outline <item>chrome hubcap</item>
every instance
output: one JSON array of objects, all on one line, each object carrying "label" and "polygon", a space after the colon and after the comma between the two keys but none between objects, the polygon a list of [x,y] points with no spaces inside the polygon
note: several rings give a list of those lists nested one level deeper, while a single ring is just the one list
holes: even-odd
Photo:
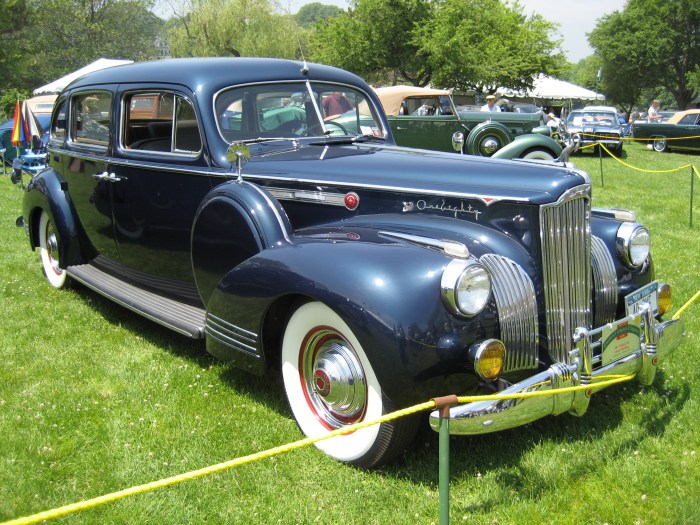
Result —
[{"label": "chrome hubcap", "polygon": [[46,251],[52,268],[56,274],[60,274],[61,270],[59,266],[58,249],[58,243],[57,239],[56,234],[50,226],[47,229],[46,247]]},{"label": "chrome hubcap", "polygon": [[500,145],[500,143],[497,139],[493,138],[487,138],[482,144],[482,149],[483,153],[487,155],[491,155],[497,151]]},{"label": "chrome hubcap", "polygon": [[301,356],[302,382],[307,399],[317,416],[329,427],[336,428],[359,421],[364,414],[367,399],[366,384],[363,370],[358,358],[351,346],[335,332],[328,330],[321,330],[308,337]]}]

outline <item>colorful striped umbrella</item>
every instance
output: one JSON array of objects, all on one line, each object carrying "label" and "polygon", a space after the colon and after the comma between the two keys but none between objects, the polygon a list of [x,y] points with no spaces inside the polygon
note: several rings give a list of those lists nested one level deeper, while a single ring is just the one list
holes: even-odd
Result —
[{"label": "colorful striped umbrella", "polygon": [[16,146],[27,144],[31,145],[32,139],[35,136],[40,139],[43,133],[43,130],[36,117],[29,107],[25,100],[20,107],[19,99],[17,100],[14,115],[14,122],[11,140],[12,144]]}]

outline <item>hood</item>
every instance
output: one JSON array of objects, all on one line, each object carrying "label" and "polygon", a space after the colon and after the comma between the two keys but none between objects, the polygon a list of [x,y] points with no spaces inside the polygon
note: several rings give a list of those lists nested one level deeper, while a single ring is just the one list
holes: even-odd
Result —
[{"label": "hood", "polygon": [[380,146],[365,144],[352,144],[302,145],[295,148],[288,143],[255,144],[251,149],[252,157],[244,168],[244,174],[268,178],[299,179],[307,182],[409,193],[427,193],[458,197],[479,198],[487,203],[507,200],[543,204],[555,201],[570,188],[591,182],[587,174],[559,163],[546,161],[504,160],[391,146]]}]

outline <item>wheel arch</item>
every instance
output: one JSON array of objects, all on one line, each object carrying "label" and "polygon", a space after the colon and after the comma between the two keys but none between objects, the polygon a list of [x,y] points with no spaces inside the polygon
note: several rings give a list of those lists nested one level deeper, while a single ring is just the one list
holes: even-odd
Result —
[{"label": "wheel arch", "polygon": [[521,158],[529,152],[539,149],[543,149],[551,153],[554,159],[558,158],[561,154],[562,150],[561,146],[557,141],[550,137],[539,134],[532,133],[518,136],[511,143],[503,147],[492,156],[494,158],[508,159]]},{"label": "wheel arch", "polygon": [[264,250],[277,246],[291,243],[292,230],[288,217],[279,202],[260,186],[247,182],[232,181],[218,186],[207,195],[200,205],[193,223],[191,241],[191,253],[194,278],[202,301],[207,306],[211,295],[220,281],[230,270]]}]

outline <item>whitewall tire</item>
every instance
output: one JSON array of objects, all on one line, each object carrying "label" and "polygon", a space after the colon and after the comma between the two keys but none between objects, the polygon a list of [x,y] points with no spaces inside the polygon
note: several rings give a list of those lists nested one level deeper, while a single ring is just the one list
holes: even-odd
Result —
[{"label": "whitewall tire", "polygon": [[47,279],[52,286],[56,288],[63,288],[67,282],[67,275],[65,270],[59,267],[58,240],[57,234],[55,228],[51,219],[47,212],[42,211],[39,224],[39,241],[40,255],[43,271]]},{"label": "whitewall tire", "polygon": [[[359,342],[345,322],[332,310],[320,302],[309,302],[301,306],[291,315],[284,334],[282,348],[282,372],[284,385],[291,409],[302,432],[309,437],[316,437],[354,423],[373,420],[392,410],[393,406],[383,394],[378,380]],[[415,435],[417,418],[402,418],[391,422],[375,425],[341,436],[319,442],[316,446],[330,456],[340,461],[368,468],[384,463],[403,451]]]}]

